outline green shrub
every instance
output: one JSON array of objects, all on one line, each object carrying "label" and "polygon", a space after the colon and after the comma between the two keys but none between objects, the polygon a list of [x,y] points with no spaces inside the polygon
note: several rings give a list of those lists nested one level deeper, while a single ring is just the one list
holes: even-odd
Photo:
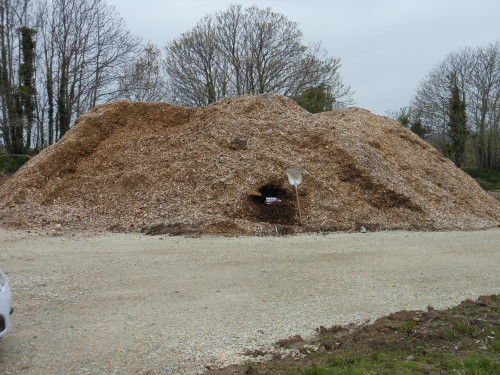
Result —
[{"label": "green shrub", "polygon": [[12,156],[0,153],[0,172],[7,174],[13,174],[25,164],[29,159],[29,155],[16,156]]},{"label": "green shrub", "polygon": [[492,169],[484,168],[465,168],[464,171],[472,177],[476,179],[484,190],[500,190],[500,172]]}]

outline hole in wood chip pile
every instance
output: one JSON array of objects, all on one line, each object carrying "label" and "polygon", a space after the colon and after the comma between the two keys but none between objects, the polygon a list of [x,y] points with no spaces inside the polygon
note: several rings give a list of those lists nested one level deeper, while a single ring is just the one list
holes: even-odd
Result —
[{"label": "hole in wood chip pile", "polygon": [[[99,106],[81,117],[60,142],[44,150],[0,186],[0,220],[4,226],[19,228],[61,228],[70,230],[109,231],[141,231],[145,233],[251,235],[316,231],[357,230],[361,225],[370,230],[430,230],[475,229],[496,226],[500,221],[500,203],[484,192],[478,184],[418,137],[391,119],[374,115],[363,109],[353,108],[318,114],[310,114],[285,97],[273,94],[225,99],[203,108],[189,108],[164,104],[118,102]],[[303,226],[298,226],[297,212],[286,219],[259,220],[260,211],[252,208],[248,193],[271,181],[279,183],[290,198],[294,196],[294,188],[287,183],[286,170],[299,165],[305,173],[299,189]]]}]

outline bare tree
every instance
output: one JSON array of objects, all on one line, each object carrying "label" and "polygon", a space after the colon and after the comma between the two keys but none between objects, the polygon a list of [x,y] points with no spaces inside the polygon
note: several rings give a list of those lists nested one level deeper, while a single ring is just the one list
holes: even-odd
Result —
[{"label": "bare tree", "polygon": [[140,41],[129,33],[123,21],[115,12],[114,8],[107,6],[103,0],[54,0],[44,6],[43,16],[39,17],[44,38],[42,42],[43,60],[43,75],[47,106],[48,140],[49,144],[58,139],[68,130],[73,119],[97,104],[116,98],[119,94],[117,83],[122,70],[137,54]]},{"label": "bare tree", "polygon": [[[452,53],[433,70],[427,76],[421,83],[417,89],[412,105],[419,114],[424,124],[431,131],[429,138],[434,145],[450,158],[450,147],[451,139],[449,134],[450,102],[450,94],[453,83],[456,82],[460,92],[464,93],[465,83],[467,79],[469,72],[471,50],[467,48],[459,52]],[[451,77],[456,77],[452,83]]]},{"label": "bare tree", "polygon": [[12,53],[14,49],[13,41],[15,28],[19,26],[12,15],[13,11],[13,6],[12,1],[2,0],[0,4],[0,46],[1,50],[0,71],[0,97],[2,106],[2,133],[5,147],[10,150],[13,146],[12,137],[12,133],[15,133],[15,127],[19,125],[17,116],[17,112],[13,95],[13,74],[14,68],[12,58]]},{"label": "bare tree", "polygon": [[191,105],[205,105],[227,95],[227,75],[222,68],[224,66],[222,56],[217,46],[216,32],[213,17],[208,16],[203,19],[190,31],[181,35],[179,39],[171,42],[167,49],[166,70],[169,75],[175,97],[173,101]]},{"label": "bare tree", "polygon": [[102,0],[0,0],[0,76],[1,136],[3,145],[18,154],[25,148],[42,148],[58,140],[69,128],[72,121],[79,115],[97,104],[119,97],[118,81],[124,67],[137,57],[140,50],[140,40],[129,33],[122,18]]},{"label": "bare tree", "polygon": [[417,89],[412,105],[420,115],[424,126],[432,130],[429,138],[435,146],[451,158],[450,146],[452,139],[449,128],[450,110],[450,93],[454,83],[461,94],[461,99],[465,104],[467,123],[467,132],[471,137],[471,146],[475,153],[475,162],[478,167],[500,168],[500,42],[495,42],[487,46],[474,49],[468,47],[447,56],[422,82]]},{"label": "bare tree", "polygon": [[56,48],[54,35],[56,31],[56,24],[52,22],[55,18],[53,14],[53,9],[49,10],[47,2],[40,2],[36,11],[37,19],[37,23],[39,27],[38,33],[40,42],[39,45],[37,76],[38,80],[37,123],[37,132],[38,134],[36,144],[38,149],[54,143],[56,139],[55,122],[55,102],[54,85],[56,62]]},{"label": "bare tree", "polygon": [[157,102],[166,100],[168,87],[163,71],[163,59],[161,51],[154,43],[148,43],[144,48],[142,55],[136,61],[132,62],[125,67],[119,81],[119,87],[120,97],[133,101]]},{"label": "bare tree", "polygon": [[483,47],[477,48],[471,58],[471,69],[466,87],[468,98],[468,113],[471,124],[474,130],[473,142],[476,153],[476,162],[478,166],[493,168],[500,170],[500,41]]},{"label": "bare tree", "polygon": [[189,105],[204,105],[227,96],[273,92],[295,97],[309,88],[321,85],[328,86],[335,98],[336,105],[341,106],[352,101],[350,87],[344,86],[338,71],[340,67],[340,59],[328,57],[319,44],[307,47],[302,44],[302,34],[298,28],[298,24],[289,20],[283,15],[272,12],[271,8],[261,9],[255,6],[244,9],[239,5],[233,5],[226,11],[206,16],[192,29],[171,42],[166,47],[167,54],[166,67],[175,95],[174,100]]}]

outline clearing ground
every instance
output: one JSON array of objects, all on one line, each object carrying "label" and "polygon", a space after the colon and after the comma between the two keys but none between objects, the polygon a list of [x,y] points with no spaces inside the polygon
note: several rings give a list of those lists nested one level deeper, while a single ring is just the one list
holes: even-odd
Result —
[{"label": "clearing ground", "polygon": [[[0,264],[10,278],[16,310],[13,331],[0,342],[0,368],[2,374],[192,374],[223,365],[245,361],[257,353],[273,353],[277,341],[297,334],[307,339],[320,326],[361,324],[399,310],[426,310],[429,305],[439,309],[451,307],[468,298],[475,299],[481,295],[500,294],[500,248],[500,229],[468,232],[382,232],[359,234],[300,235],[291,237],[191,238],[124,234],[55,236],[25,231],[0,231]],[[293,349],[280,348],[282,355],[293,355]]]}]

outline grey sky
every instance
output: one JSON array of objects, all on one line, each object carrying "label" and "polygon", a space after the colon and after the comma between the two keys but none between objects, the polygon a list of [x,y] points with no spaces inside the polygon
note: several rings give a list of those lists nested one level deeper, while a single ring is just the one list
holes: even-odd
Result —
[{"label": "grey sky", "polygon": [[340,73],[346,83],[355,91],[354,98],[356,105],[378,114],[385,114],[387,109],[396,109],[408,104],[419,82],[443,59],[451,52],[456,51],[465,46],[481,46],[500,39],[500,0],[478,0],[474,1],[454,0],[333,0],[329,1],[315,0],[267,0],[234,1],[218,0],[209,1],[195,0],[106,0],[108,4],[114,5],[126,22],[131,32],[162,47],[169,41],[191,28],[206,14],[225,10],[234,3],[250,6],[254,4],[261,8],[269,7],[297,22],[304,35],[304,43],[320,42],[330,55],[341,58],[342,66]]}]

